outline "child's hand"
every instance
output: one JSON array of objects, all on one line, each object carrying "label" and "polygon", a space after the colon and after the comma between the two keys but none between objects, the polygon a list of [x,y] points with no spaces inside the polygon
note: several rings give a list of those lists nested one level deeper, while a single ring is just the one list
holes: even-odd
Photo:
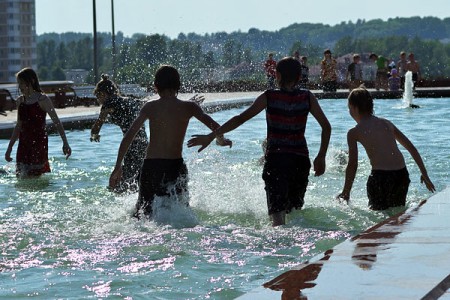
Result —
[{"label": "child's hand", "polygon": [[212,141],[212,140],[216,137],[212,134],[208,135],[193,135],[191,139],[187,142],[188,147],[201,146],[198,151],[199,152],[200,152],[208,146]]},{"label": "child's hand", "polygon": [[195,95],[189,99],[190,101],[194,102],[199,105],[201,105],[205,99],[206,98],[202,95],[198,96],[200,95],[197,94]]},{"label": "child's hand", "polygon": [[421,175],[421,183],[425,183],[426,186],[429,191],[434,192],[435,192],[435,187],[433,183],[431,182],[430,178],[426,175]]},{"label": "child's hand", "polygon": [[349,194],[343,192],[341,193],[340,194],[336,196],[336,200],[341,201],[343,200],[347,202],[347,204],[348,204],[350,196]]},{"label": "child's hand", "polygon": [[109,183],[109,187],[110,189],[114,189],[119,183],[122,176],[122,167],[118,167],[120,168],[115,168],[110,176]]},{"label": "child's hand", "polygon": [[7,162],[11,162],[13,160],[10,155],[11,155],[11,151],[12,151],[9,147],[5,153],[5,159]]},{"label": "child's hand", "polygon": [[224,138],[224,136],[217,136],[216,139],[216,144],[220,146],[229,146],[231,149],[232,145],[232,141],[228,139]]},{"label": "child's hand", "polygon": [[98,134],[91,134],[90,140],[91,142],[95,141],[96,142],[100,142],[100,135]]},{"label": "child's hand", "polygon": [[320,176],[324,174],[326,166],[325,157],[326,156],[317,156],[314,161],[314,166],[315,176]]},{"label": "child's hand", "polygon": [[69,145],[68,144],[64,144],[62,149],[64,154],[65,156],[66,154],[66,161],[71,155],[71,149]]}]

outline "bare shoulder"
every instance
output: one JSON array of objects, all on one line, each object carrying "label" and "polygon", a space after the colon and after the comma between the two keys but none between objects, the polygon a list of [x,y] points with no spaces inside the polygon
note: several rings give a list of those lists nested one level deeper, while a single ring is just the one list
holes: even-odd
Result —
[{"label": "bare shoulder", "polygon": [[385,118],[379,117],[377,117],[378,121],[386,126],[387,126],[392,129],[393,128],[395,128],[395,125],[389,120]]}]

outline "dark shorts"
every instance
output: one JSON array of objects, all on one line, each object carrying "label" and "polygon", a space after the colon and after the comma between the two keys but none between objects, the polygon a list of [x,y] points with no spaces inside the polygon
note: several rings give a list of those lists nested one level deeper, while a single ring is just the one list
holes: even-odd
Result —
[{"label": "dark shorts", "polygon": [[336,92],[337,88],[337,83],[334,79],[333,81],[327,81],[323,82],[323,91],[326,92]]},{"label": "dark shorts", "polygon": [[[136,212],[135,216],[138,217],[142,214],[149,216],[152,214],[152,207],[155,196],[164,196],[175,197],[180,200],[184,200],[187,199],[186,194],[187,194],[188,174],[187,168],[182,158],[178,159],[145,159],[142,167],[140,176],[139,195],[138,201],[136,205]],[[188,206],[188,202],[184,203]]]},{"label": "dark shorts", "polygon": [[374,210],[384,210],[390,208],[390,207],[405,206],[406,202],[406,198],[410,182],[409,175],[406,167],[399,170],[372,170],[367,182],[367,195],[369,199],[369,207]]},{"label": "dark shorts", "polygon": [[265,183],[265,187],[267,200],[268,210],[269,215],[279,212],[284,211],[288,213],[293,209],[300,209],[304,203],[304,197],[308,183],[308,178],[311,165],[310,161],[308,157],[292,154],[271,154],[267,155],[263,171],[262,177]]}]

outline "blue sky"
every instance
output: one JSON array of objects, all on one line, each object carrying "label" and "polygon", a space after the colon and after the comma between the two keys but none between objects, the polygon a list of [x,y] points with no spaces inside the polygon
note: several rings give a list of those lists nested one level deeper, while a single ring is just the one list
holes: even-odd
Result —
[{"label": "blue sky", "polygon": [[[127,37],[135,33],[156,34],[164,34],[173,38],[177,37],[180,32],[187,33],[194,32],[199,34],[212,33],[221,31],[230,32],[240,30],[244,32],[251,28],[273,31],[278,30],[291,24],[304,22],[334,25],[346,21],[381,19],[385,20],[389,18],[419,16],[434,16],[442,19],[450,16],[450,0],[381,0],[375,1],[345,0],[279,0],[275,1],[257,0],[229,0],[225,1],[213,0],[114,0],[115,20],[115,31],[122,31]],[[38,34],[49,32],[92,32],[93,0],[36,0],[36,30]],[[111,0],[96,0],[97,14],[97,29],[101,32],[111,32]]]}]

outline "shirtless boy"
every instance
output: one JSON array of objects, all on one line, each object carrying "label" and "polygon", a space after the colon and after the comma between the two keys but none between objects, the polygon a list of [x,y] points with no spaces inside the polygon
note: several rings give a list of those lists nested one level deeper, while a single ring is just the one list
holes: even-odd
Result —
[{"label": "shirtless boy", "polygon": [[422,159],[418,151],[412,143],[394,124],[387,120],[373,115],[373,100],[369,92],[363,88],[357,88],[352,91],[348,98],[348,105],[350,114],[357,123],[355,127],[349,130],[347,136],[349,158],[346,170],[345,183],[342,192],[338,197],[348,201],[350,198],[350,193],[354,180],[357,169],[358,155],[357,142],[361,143],[365,149],[369,158],[371,164],[372,170],[367,182],[367,192],[370,208],[374,210],[384,210],[390,207],[405,206],[407,193],[410,181],[404,158],[397,145],[397,142],[407,149],[413,158],[420,170],[421,174],[421,182],[424,183],[429,191],[434,192],[435,188],[429,177]]},{"label": "shirtless boy", "polygon": [[[114,188],[119,182],[121,178],[123,159],[134,137],[146,120],[149,120],[150,134],[150,140],[147,148],[144,162],[141,169],[139,188],[139,197],[136,207],[135,217],[139,218],[143,215],[151,217],[153,200],[155,196],[167,196],[175,194],[182,200],[187,191],[188,172],[182,156],[183,143],[190,119],[194,117],[214,131],[221,126],[202,110],[199,105],[191,101],[184,101],[177,98],[178,91],[181,85],[179,72],[173,67],[165,65],[160,67],[155,74],[154,86],[160,98],[146,103],[142,108],[138,116],[124,136],[119,148],[116,164],[109,181],[110,188]],[[232,142],[220,136],[215,140],[220,146],[231,146]]]}]

